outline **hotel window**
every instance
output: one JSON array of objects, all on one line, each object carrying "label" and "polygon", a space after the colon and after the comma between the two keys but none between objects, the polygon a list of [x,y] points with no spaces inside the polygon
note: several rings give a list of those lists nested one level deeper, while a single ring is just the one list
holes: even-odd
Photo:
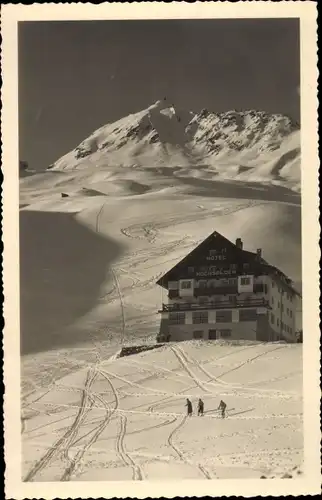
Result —
[{"label": "hotel window", "polygon": [[283,332],[284,328],[284,323],[285,322],[281,321],[281,329]]},{"label": "hotel window", "polygon": [[279,319],[277,317],[277,326],[279,326]]},{"label": "hotel window", "polygon": [[193,331],[193,338],[196,339],[202,339],[203,337],[203,330],[199,330],[197,331]]},{"label": "hotel window", "polygon": [[185,324],[185,313],[181,312],[177,312],[179,313],[169,313],[169,324]]},{"label": "hotel window", "polygon": [[191,289],[192,287],[192,282],[189,280],[185,281],[181,281],[180,286],[181,289]]},{"label": "hotel window", "polygon": [[228,298],[229,302],[233,304],[235,304],[237,300],[237,297],[234,295],[230,295]]},{"label": "hotel window", "polygon": [[256,309],[247,309],[243,310],[240,310],[239,313],[239,320],[240,322],[245,321],[253,321],[257,319],[257,313]]},{"label": "hotel window", "polygon": [[220,331],[220,337],[223,338],[227,338],[231,337],[231,329],[223,329],[221,330]]},{"label": "hotel window", "polygon": [[237,285],[237,279],[235,278],[230,278],[228,281],[229,285]]},{"label": "hotel window", "polygon": [[283,313],[284,309],[284,305],[282,302],[281,306],[281,310]]},{"label": "hotel window", "polygon": [[275,317],[273,313],[271,313],[271,323],[274,324],[275,322]]},{"label": "hotel window", "polygon": [[169,289],[168,293],[168,297],[171,299],[179,297],[179,293],[178,289]]},{"label": "hotel window", "polygon": [[209,323],[208,322],[208,311],[193,311],[192,316],[192,320],[193,324]]},{"label": "hotel window", "polygon": [[289,308],[287,308],[286,311],[287,315],[289,315]]},{"label": "hotel window", "polygon": [[267,284],[264,284],[264,293],[267,294],[268,293],[268,289]]},{"label": "hotel window", "polygon": [[228,285],[229,284],[229,280],[227,279],[222,279],[221,282],[222,285]]},{"label": "hotel window", "polygon": [[290,310],[290,316],[292,319],[293,314],[292,310]]},{"label": "hotel window", "polygon": [[280,302],[278,302],[278,308],[280,308]]},{"label": "hotel window", "polygon": [[271,302],[273,306],[274,304],[274,297],[271,297]]},{"label": "hotel window", "polygon": [[226,322],[232,322],[232,311],[228,310],[226,311],[217,311],[216,316],[216,321],[217,323]]},{"label": "hotel window", "polygon": [[241,285],[249,285],[251,281],[249,277],[245,278],[247,277],[242,277],[240,280]]}]

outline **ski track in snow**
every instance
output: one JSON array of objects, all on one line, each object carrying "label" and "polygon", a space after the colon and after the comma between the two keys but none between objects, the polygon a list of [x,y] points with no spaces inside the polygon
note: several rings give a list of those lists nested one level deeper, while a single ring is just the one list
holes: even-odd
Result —
[{"label": "ski track in snow", "polygon": [[[200,417],[194,415],[189,418],[167,407],[182,402],[185,397],[197,397],[194,391],[197,387],[210,399],[226,395],[235,396],[238,390],[238,397],[249,399],[264,398],[268,401],[273,398],[296,399],[296,394],[240,384],[227,382],[221,379],[226,375],[235,372],[274,352],[283,352],[288,346],[284,344],[269,346],[255,356],[251,350],[264,348],[264,344],[250,344],[216,356],[204,357],[199,361],[186,351],[185,344],[169,344],[166,348],[171,356],[165,364],[171,364],[171,369],[154,362],[135,357],[121,358],[118,365],[122,367],[122,373],[116,373],[111,362],[106,365],[100,346],[92,339],[94,347],[97,351],[96,362],[88,365],[85,384],[55,383],[52,388],[59,393],[70,392],[81,395],[80,405],[75,404],[51,403],[48,399],[49,390],[25,405],[30,411],[34,410],[40,417],[43,412],[50,415],[57,410],[77,411],[75,416],[64,416],[30,430],[25,430],[25,435],[32,439],[31,446],[43,447],[47,450],[25,476],[26,481],[41,480],[43,471],[50,471],[51,464],[61,463],[60,481],[73,481],[83,475],[87,455],[109,453],[114,451],[96,445],[104,433],[104,442],[114,441],[114,450],[119,460],[115,466],[120,468],[120,463],[131,470],[133,480],[143,480],[151,475],[149,471],[143,472],[150,462],[163,462],[171,467],[171,462],[196,469],[205,480],[220,476],[220,467],[237,466],[230,463],[242,456],[252,461],[251,469],[256,473],[256,457],[262,461],[263,453],[249,450],[243,455],[238,452],[225,454],[191,458],[191,447],[194,443],[192,435],[189,441],[178,442],[178,433],[186,434],[188,426]],[[271,435],[274,431],[295,432],[302,419],[302,412],[256,414],[257,406],[251,405],[244,407],[228,408],[227,421],[235,421],[234,430],[222,430],[208,437],[207,446],[216,448],[217,440],[248,438],[252,441],[256,433]],[[171,431],[162,438],[166,445],[174,452],[175,456],[153,454],[133,448],[127,449],[125,443],[127,436],[146,436],[153,441],[153,432],[165,431],[171,425]],[[183,383],[182,389],[172,391],[148,386],[149,381],[159,383],[164,377],[170,383]],[[52,445],[41,444],[40,438],[47,436],[46,429],[56,422],[58,426],[50,433],[59,435],[58,440]],[[276,464],[279,456],[296,456],[290,449],[281,447],[280,455],[273,449],[266,462]],[[217,377],[210,373],[204,365],[216,367],[216,363],[224,359],[228,362],[227,368]],[[297,376],[298,370],[258,382],[259,385]],[[214,419],[221,422],[220,415],[214,410],[207,410],[203,417],[202,426]],[[106,381],[109,387],[103,391],[92,390],[99,374]],[[106,432],[108,423],[118,421],[118,430],[115,435]],[[141,419],[143,425],[128,431],[128,424]],[[139,404],[132,403],[129,408],[122,407],[127,398],[136,398]],[[255,428],[239,428],[238,422],[254,422]],[[143,375],[135,380],[131,380],[131,372]],[[103,415],[90,418],[93,411],[99,411]],[[63,421],[72,418],[72,423],[66,426]],[[244,357],[244,361],[238,362],[239,354]],[[161,405],[166,406],[165,411],[158,410]],[[153,403],[146,398],[155,397]],[[158,420],[151,425],[151,418]],[[228,363],[237,356],[236,361]],[[127,387],[135,390],[130,392]],[[46,401],[42,400],[47,395]]]},{"label": "ski track in snow", "polygon": [[[126,466],[130,465],[133,470],[133,480],[140,480],[144,479],[143,473],[140,467],[137,465],[126,451],[124,445],[124,440],[126,433],[127,417],[122,414],[119,416],[120,420],[120,429],[117,435],[116,440],[116,450],[118,454]],[[114,411],[118,410],[119,402],[119,398],[117,392],[106,373],[102,371],[100,371],[103,377],[107,379],[113,388],[113,390],[115,397],[116,405]]]},{"label": "ski track in snow", "polygon": [[205,392],[207,393],[211,393],[211,391],[206,388],[205,387],[202,381],[200,381],[190,369],[187,364],[181,350],[178,349],[178,347],[171,346],[170,348],[177,358],[181,364],[182,366],[187,372],[191,378],[196,384],[201,389]]},{"label": "ski track in snow", "polygon": [[154,221],[150,223],[142,224],[134,224],[125,228],[121,228],[121,233],[130,238],[149,241],[149,243],[154,243],[156,240],[160,229],[171,227],[182,224],[204,220],[207,218],[215,218],[233,214],[241,210],[244,210],[251,207],[262,205],[262,202],[253,200],[248,201],[232,207],[225,207],[208,211],[205,210],[201,213],[186,214],[181,216],[169,217],[163,222]]},{"label": "ski track in snow", "polygon": [[120,430],[117,436],[116,443],[116,448],[119,455],[123,461],[126,466],[131,466],[133,470],[133,480],[140,480],[144,479],[142,469],[137,465],[126,451],[124,445],[124,440],[126,433],[127,417],[123,415],[120,415]]},{"label": "ski track in snow", "polygon": [[[190,464],[192,463],[186,458],[185,457],[183,451],[179,449],[178,445],[174,443],[173,439],[176,434],[181,430],[187,421],[187,419],[190,417],[184,416],[179,423],[170,433],[168,437],[168,445],[173,449],[180,459],[181,460],[189,465],[194,465],[194,463]],[[201,464],[196,465],[206,479],[212,479],[208,472]]]},{"label": "ski track in snow", "polygon": [[[111,272],[113,276],[116,290],[117,290],[118,296],[120,303],[121,310],[122,326],[122,330],[121,345],[123,345],[125,334],[126,323],[125,316],[123,299],[121,290],[119,282],[116,274],[112,266],[111,268]],[[105,206],[105,202],[104,202],[101,207],[97,215],[96,220],[96,232],[100,234],[100,225],[99,227],[100,218],[102,215]],[[112,293],[112,291],[108,293]]]},{"label": "ski track in snow", "polygon": [[112,267],[111,269],[116,285],[117,290],[120,303],[121,312],[122,324],[121,344],[122,345],[123,345],[125,336],[126,324],[124,303],[122,294],[119,282],[116,274]]},{"label": "ski track in snow", "polygon": [[[251,387],[240,384],[240,385],[227,382],[223,381],[221,377],[241,368],[247,364],[261,357],[288,346],[280,346],[255,356],[240,364],[233,368],[226,371],[217,377],[213,375],[207,370],[197,361],[190,358],[183,350],[179,345],[175,349],[180,352],[183,359],[183,365],[187,371],[192,373],[187,364],[192,363],[190,364],[194,365],[206,375],[210,379],[207,381],[202,381],[198,378],[198,385],[205,391],[204,384],[209,385],[217,386],[218,384],[226,388],[241,389],[247,391],[252,391],[256,392],[258,389]],[[301,372],[296,371],[289,374],[259,382],[256,384],[264,384],[277,381],[283,380]],[[269,390],[272,394],[278,397],[285,397],[285,393],[281,394],[273,390]],[[249,346],[248,349],[254,348],[258,346]],[[212,383],[213,379],[217,383],[215,384]],[[207,388],[206,391],[212,393]],[[256,385],[255,381],[252,385]],[[195,375],[192,376],[195,378]]]},{"label": "ski track in snow", "polygon": [[[98,399],[102,403],[105,410],[105,417],[101,421],[99,425],[91,432],[95,432],[94,433],[91,438],[88,442],[76,455],[72,460],[70,464],[66,469],[61,478],[61,481],[69,481],[76,468],[81,462],[84,455],[93,445],[98,439],[105,429],[110,421],[114,413],[117,409],[119,404],[117,394],[113,385],[108,377],[104,375],[111,388],[115,398],[115,404],[113,409],[111,411],[106,404],[105,400],[95,393],[94,398]],[[74,440],[69,446],[67,452],[71,447],[78,442]],[[85,437],[83,435],[82,439]]]},{"label": "ski track in snow", "polygon": [[89,392],[90,388],[93,383],[96,376],[95,372],[93,373],[89,370],[86,377],[85,384],[81,401],[81,404],[78,410],[77,416],[72,424],[65,433],[48,451],[35,465],[27,475],[24,480],[26,481],[30,481],[40,472],[49,465],[52,460],[58,455],[63,448],[68,447],[71,441],[76,434],[79,428],[87,413],[87,410],[92,407],[87,408],[87,404],[89,397]]}]

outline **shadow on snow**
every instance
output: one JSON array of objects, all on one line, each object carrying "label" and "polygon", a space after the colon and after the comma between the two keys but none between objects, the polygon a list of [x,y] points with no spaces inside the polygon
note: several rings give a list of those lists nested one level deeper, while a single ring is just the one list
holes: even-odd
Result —
[{"label": "shadow on snow", "polygon": [[98,299],[101,285],[105,281],[109,268],[123,251],[122,246],[112,240],[95,233],[78,223],[73,215],[65,213],[22,211],[20,215],[20,313],[21,323],[20,334],[22,355],[70,346],[88,340],[88,332],[68,327],[94,307]]}]

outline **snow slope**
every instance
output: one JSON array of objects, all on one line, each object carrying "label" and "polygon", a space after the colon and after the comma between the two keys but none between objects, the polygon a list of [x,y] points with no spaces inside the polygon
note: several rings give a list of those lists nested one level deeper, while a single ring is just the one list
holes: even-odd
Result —
[{"label": "snow slope", "polygon": [[[300,477],[302,470],[303,437],[302,432],[302,349],[300,345],[246,343],[236,344],[194,341],[168,345],[162,348],[128,357],[106,361],[99,358],[90,366],[84,362],[82,369],[25,398],[23,402],[23,478],[30,481],[141,480],[166,479],[202,479],[274,477]],[[186,418],[184,405],[187,397],[193,402],[194,416]],[[217,409],[221,398],[227,403],[227,418],[221,419]],[[205,404],[205,416],[196,416],[196,403],[201,396]]]},{"label": "snow slope", "polygon": [[[51,378],[63,375],[56,361],[71,349],[77,359],[78,349],[93,361],[96,355],[91,342],[94,338],[98,349],[107,358],[124,343],[143,341],[154,341],[159,330],[160,318],[157,311],[166,299],[165,292],[155,284],[157,279],[190,251],[209,234],[216,230],[232,240],[238,236],[242,237],[246,248],[254,251],[261,246],[265,259],[278,266],[299,285],[301,284],[301,249],[300,206],[254,199],[256,192],[252,192],[253,199],[241,198],[240,190],[230,185],[226,188],[232,198],[208,197],[199,192],[193,195],[162,192],[129,197],[91,197],[78,199],[45,200],[36,205],[42,207],[42,211],[23,208],[20,212],[21,255],[20,259],[21,281],[21,347],[23,356],[22,377],[22,392],[28,392],[36,385],[46,385]],[[67,363],[64,370],[72,371],[79,365]],[[290,247],[293,252],[284,251]]]}]

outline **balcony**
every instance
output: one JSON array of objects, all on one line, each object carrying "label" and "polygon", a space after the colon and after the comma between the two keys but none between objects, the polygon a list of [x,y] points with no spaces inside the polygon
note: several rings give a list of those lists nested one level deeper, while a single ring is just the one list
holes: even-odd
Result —
[{"label": "balcony", "polygon": [[[238,294],[238,288],[236,285],[232,286],[228,284],[227,286],[217,287],[199,287],[194,289],[194,296],[197,297],[201,296],[224,295],[234,295]],[[264,293],[264,284],[255,284],[253,288],[253,293]],[[174,290],[169,290],[168,297],[171,299],[179,297],[179,290],[178,289]]]},{"label": "balcony", "polygon": [[232,286],[226,285],[228,286],[214,287],[199,287],[194,289],[194,296],[198,297],[199,296],[223,295],[237,294],[238,292],[238,288],[236,285]]},{"label": "balcony", "polygon": [[157,311],[160,313],[163,312],[191,311],[198,310],[206,310],[229,309],[233,309],[261,307],[266,307],[271,309],[269,303],[266,299],[262,298],[251,298],[249,299],[237,299],[234,301],[228,301],[209,302],[204,304],[194,303],[162,304],[162,310]]}]

